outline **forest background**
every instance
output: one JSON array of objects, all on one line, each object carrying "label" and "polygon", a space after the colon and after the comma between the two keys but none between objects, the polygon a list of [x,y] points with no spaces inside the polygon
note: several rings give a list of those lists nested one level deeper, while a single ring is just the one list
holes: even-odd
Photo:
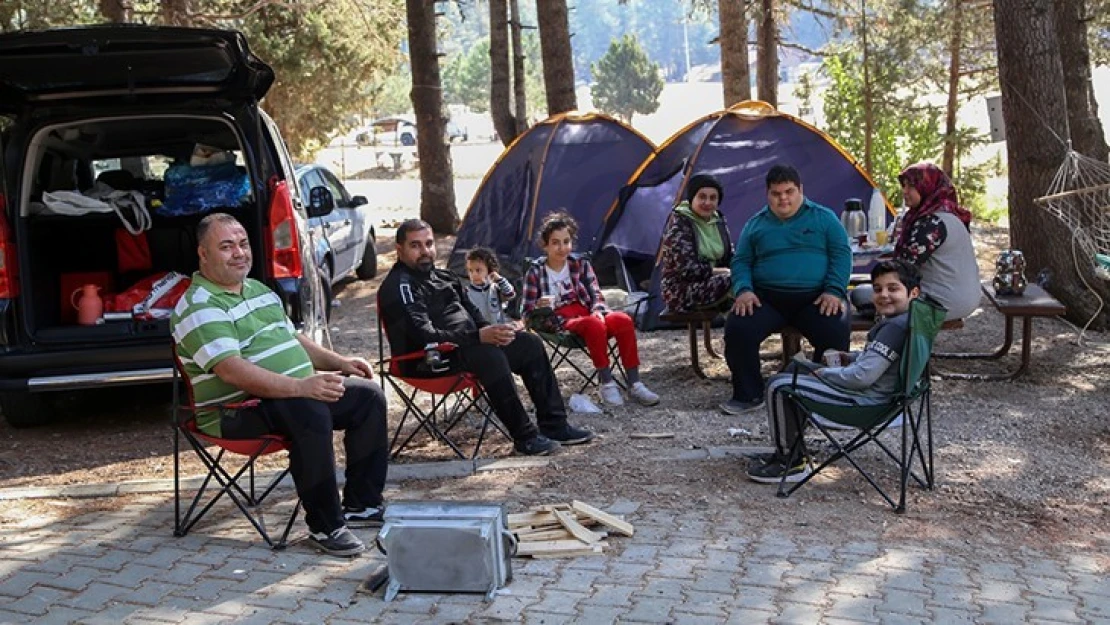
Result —
[{"label": "forest background", "polygon": [[[453,232],[459,221],[450,150],[442,139],[449,114],[456,111],[490,116],[498,139],[505,145],[539,119],[588,104],[632,122],[654,112],[664,83],[719,82],[722,92],[713,109],[756,97],[816,122],[858,159],[892,198],[897,198],[896,173],[909,162],[932,159],[951,172],[966,201],[982,219],[1010,218],[1012,245],[1024,249],[1032,267],[1052,267],[1056,273],[1055,291],[1080,318],[1095,307],[1067,253],[1070,233],[1031,202],[1046,191],[1070,148],[1105,163],[1108,153],[1092,76],[1110,61],[1110,0],[170,0],[0,0],[0,30],[33,29],[108,21],[240,29],[247,35],[253,51],[275,68],[278,79],[263,105],[274,115],[295,155],[306,161],[338,135],[378,117],[412,111],[417,126],[422,215],[440,232]],[[961,123],[961,109],[989,94],[999,94],[1008,141],[995,158],[976,157],[991,140],[981,128]],[[986,180],[1004,173],[1008,182],[1005,203],[986,201]],[[593,102],[578,102],[584,87]]]}]

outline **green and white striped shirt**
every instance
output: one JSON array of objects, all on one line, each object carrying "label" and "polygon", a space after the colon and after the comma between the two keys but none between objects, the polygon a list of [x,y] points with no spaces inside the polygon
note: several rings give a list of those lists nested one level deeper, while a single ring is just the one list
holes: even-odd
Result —
[{"label": "green and white striped shirt", "polygon": [[[248,397],[246,393],[221,379],[212,371],[216,364],[232,356],[239,356],[258,366],[273,372],[299,378],[307,377],[315,373],[310,358],[295,336],[295,327],[285,313],[281,301],[273,291],[258,281],[248,278],[244,281],[241,294],[231,293],[212,283],[196,271],[189,288],[177,303],[170,324],[178,355],[193,386],[194,400],[198,408],[242,401]],[[218,409],[198,410],[197,425],[203,432],[216,436],[220,436],[220,417]]]}]

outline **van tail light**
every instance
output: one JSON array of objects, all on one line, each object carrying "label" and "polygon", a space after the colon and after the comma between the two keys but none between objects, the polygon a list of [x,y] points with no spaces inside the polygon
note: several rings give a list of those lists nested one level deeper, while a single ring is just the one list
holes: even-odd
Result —
[{"label": "van tail light", "polygon": [[299,239],[292,198],[287,181],[279,180],[276,176],[270,180],[269,235],[266,241],[271,261],[271,271],[274,278],[303,278],[303,267]]},{"label": "van tail light", "polygon": [[18,270],[16,260],[17,256],[14,239],[7,215],[6,197],[0,193],[0,298],[13,298],[19,295]]}]

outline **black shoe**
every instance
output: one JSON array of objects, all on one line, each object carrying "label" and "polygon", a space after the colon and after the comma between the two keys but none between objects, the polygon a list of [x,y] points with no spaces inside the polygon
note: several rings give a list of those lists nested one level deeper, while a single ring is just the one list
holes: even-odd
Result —
[{"label": "black shoe", "polygon": [[761,483],[770,484],[777,484],[783,481],[787,483],[797,483],[809,476],[811,471],[807,457],[795,462],[784,462],[780,460],[775,460],[765,463],[754,463],[747,469],[747,475],[750,480]]},{"label": "black shoe", "polygon": [[761,408],[764,404],[763,398],[758,398],[751,401],[743,401],[735,399],[730,399],[718,405],[720,410],[726,414],[733,415],[740,415],[756,409]]},{"label": "black shoe", "polygon": [[329,555],[344,557],[354,556],[364,551],[365,547],[361,540],[352,533],[345,525],[329,533],[321,532],[310,532],[308,539],[317,549]]},{"label": "black shoe", "polygon": [[594,433],[583,428],[578,428],[565,422],[561,427],[544,430],[543,435],[548,438],[568,446],[583,444],[592,441],[595,437]]},{"label": "black shoe", "polygon": [[515,451],[523,455],[538,456],[544,456],[552,453],[559,449],[560,443],[550,439],[545,436],[537,434],[531,438],[523,441],[517,441],[514,445]]},{"label": "black shoe", "polygon": [[343,512],[344,520],[349,528],[373,528],[380,527],[384,524],[383,507],[350,508],[344,507]]},{"label": "black shoe", "polygon": [[774,462],[780,458],[776,452],[751,452],[743,454],[744,457],[749,459],[751,465],[758,464],[766,464]]}]

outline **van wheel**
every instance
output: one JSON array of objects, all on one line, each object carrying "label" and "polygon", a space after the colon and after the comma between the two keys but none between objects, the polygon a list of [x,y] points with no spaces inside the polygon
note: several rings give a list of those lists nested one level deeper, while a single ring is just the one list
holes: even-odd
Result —
[{"label": "van wheel", "polygon": [[374,278],[378,274],[377,259],[377,254],[375,244],[375,238],[373,234],[373,230],[371,230],[364,251],[361,263],[356,269],[356,274],[359,279],[364,280],[368,280]]},{"label": "van wheel", "polygon": [[8,424],[15,428],[25,428],[39,426],[50,423],[56,415],[50,404],[49,398],[44,395],[27,392],[7,392],[0,394],[0,410]]}]

